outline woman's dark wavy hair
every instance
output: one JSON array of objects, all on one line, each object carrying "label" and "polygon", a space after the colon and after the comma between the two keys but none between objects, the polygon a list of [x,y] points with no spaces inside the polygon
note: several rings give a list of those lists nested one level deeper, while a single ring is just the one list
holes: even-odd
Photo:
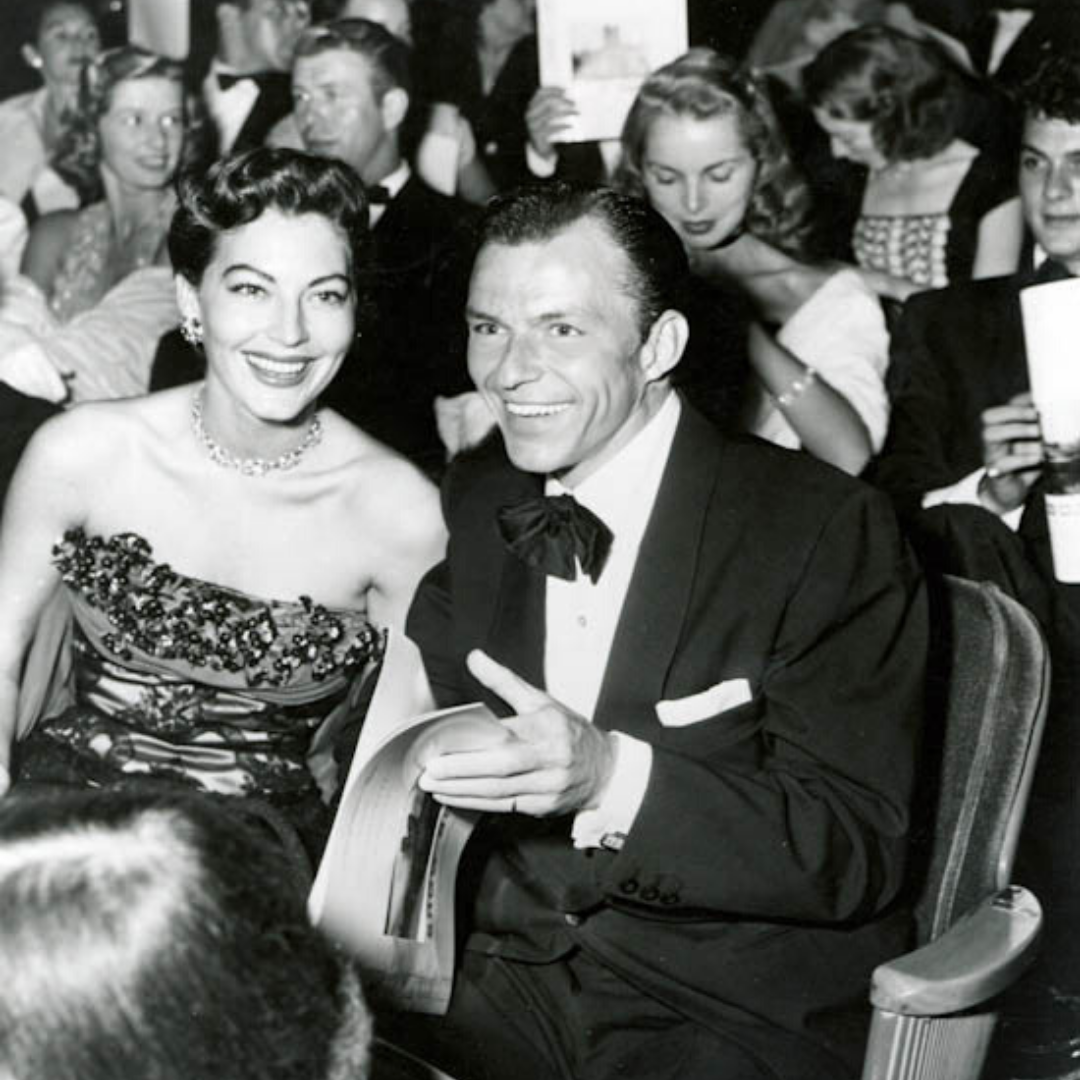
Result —
[{"label": "woman's dark wavy hair", "polygon": [[215,252],[220,234],[253,222],[271,208],[288,215],[316,214],[325,218],[338,230],[346,244],[350,275],[357,301],[357,322],[368,317],[372,249],[367,198],[357,174],[341,161],[314,156],[293,149],[260,147],[222,159],[206,172],[185,171],[178,182],[179,206],[169,229],[168,248],[174,270],[197,288]]},{"label": "woman's dark wavy hair", "polygon": [[[79,194],[82,205],[99,200],[103,195],[100,173],[102,156],[99,122],[111,106],[114,91],[122,82],[152,78],[165,78],[184,86],[184,68],[181,63],[134,45],[125,45],[103,51],[83,71],[80,83],[78,107],[64,116],[64,131],[59,140],[51,162],[53,167]],[[185,117],[191,117],[194,110],[185,99]],[[188,135],[185,123],[185,144]]]},{"label": "woman's dark wavy hair", "polygon": [[13,793],[0,804],[0,1023],[0,1074],[54,1080],[107,1080],[142,1077],[154,1080],[314,1080],[362,1074],[367,1046],[344,1034],[346,1022],[356,1024],[360,1041],[367,1035],[366,1015],[357,985],[336,950],[308,923],[305,892],[283,847],[221,800],[191,794],[142,791]]},{"label": "woman's dark wavy hair", "polygon": [[847,32],[825,47],[803,72],[803,86],[809,104],[841,119],[871,121],[874,143],[889,163],[930,157],[947,146],[957,135],[961,108],[961,86],[948,61],[938,47],[885,26],[867,26]]},{"label": "woman's dark wavy hair", "polygon": [[795,167],[764,86],[738,66],[735,61],[710,48],[696,47],[654,72],[643,83],[628,114],[622,133],[622,156],[613,181],[623,190],[644,197],[642,166],[649,126],[660,115],[688,116],[701,120],[727,115],[735,116],[747,148],[758,164],[751,202],[743,226],[748,233],[796,257],[804,257],[810,240],[812,200],[809,187]]}]

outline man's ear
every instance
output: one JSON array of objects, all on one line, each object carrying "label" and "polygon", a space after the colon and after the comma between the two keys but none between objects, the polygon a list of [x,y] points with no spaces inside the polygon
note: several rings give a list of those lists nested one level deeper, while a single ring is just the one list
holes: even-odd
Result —
[{"label": "man's ear", "polygon": [[37,49],[32,45],[27,43],[22,45],[20,49],[20,54],[25,63],[33,69],[38,70],[42,67],[43,61]]},{"label": "man's ear", "polygon": [[384,125],[388,131],[396,131],[403,122],[408,112],[410,102],[409,93],[400,87],[391,87],[384,95],[380,104],[381,113]]},{"label": "man's ear", "polygon": [[202,320],[201,304],[195,287],[181,274],[177,273],[174,278],[177,304],[184,322],[192,318]]},{"label": "man's ear", "polygon": [[684,315],[672,308],[661,313],[654,321],[640,349],[639,362],[649,382],[655,382],[669,375],[681,358],[689,338],[689,325]]}]

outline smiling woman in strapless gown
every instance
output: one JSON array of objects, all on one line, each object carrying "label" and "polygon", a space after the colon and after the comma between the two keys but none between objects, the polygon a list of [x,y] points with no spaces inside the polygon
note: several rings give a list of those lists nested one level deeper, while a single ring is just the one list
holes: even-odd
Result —
[{"label": "smiling woman in strapless gown", "polygon": [[399,627],[418,578],[441,554],[444,538],[435,490],[408,462],[317,403],[355,339],[368,241],[364,195],[348,169],[291,151],[256,150],[185,182],[169,238],[185,330],[207,353],[206,382],[127,401],[80,406],[52,420],[35,436],[13,481],[0,536],[0,754],[16,780],[101,786],[156,777],[227,795],[263,797],[290,816],[313,851],[320,846],[336,781],[330,747],[344,724],[355,725],[388,629]]}]

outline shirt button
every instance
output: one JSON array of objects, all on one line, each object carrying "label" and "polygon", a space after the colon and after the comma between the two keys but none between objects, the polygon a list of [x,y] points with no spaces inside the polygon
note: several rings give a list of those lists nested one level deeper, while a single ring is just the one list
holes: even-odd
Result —
[{"label": "shirt button", "polygon": [[584,628],[588,625],[588,621],[586,615],[579,615],[577,618],[577,623],[580,627]]},{"label": "shirt button", "polygon": [[579,927],[583,919],[578,915],[570,913],[564,915],[564,919],[567,925],[574,927]]}]

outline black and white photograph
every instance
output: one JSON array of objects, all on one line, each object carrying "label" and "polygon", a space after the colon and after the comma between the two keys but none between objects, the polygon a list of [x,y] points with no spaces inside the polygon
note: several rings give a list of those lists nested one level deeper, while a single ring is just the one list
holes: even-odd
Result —
[{"label": "black and white photograph", "polygon": [[0,1079],[48,1080],[1080,1080],[1080,147],[1080,0],[0,0]]}]

